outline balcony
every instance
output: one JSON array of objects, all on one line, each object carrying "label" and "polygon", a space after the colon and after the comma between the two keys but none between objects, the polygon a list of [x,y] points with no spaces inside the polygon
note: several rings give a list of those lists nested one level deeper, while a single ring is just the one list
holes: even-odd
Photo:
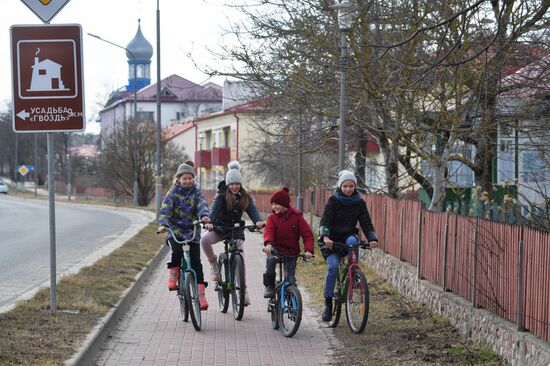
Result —
[{"label": "balcony", "polygon": [[230,160],[230,148],[213,148],[212,150],[211,157],[211,161],[213,166],[224,166],[228,164]]},{"label": "balcony", "polygon": [[195,166],[198,168],[211,168],[212,164],[211,159],[211,151],[209,150],[198,150],[200,151],[195,151]]}]

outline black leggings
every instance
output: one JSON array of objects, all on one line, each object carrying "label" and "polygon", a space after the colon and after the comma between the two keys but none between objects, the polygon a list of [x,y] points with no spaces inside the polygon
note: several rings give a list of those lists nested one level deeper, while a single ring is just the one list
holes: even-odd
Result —
[{"label": "black leggings", "polygon": [[[200,247],[199,243],[192,242],[190,245],[190,251],[189,251],[191,262],[191,267],[195,270],[197,277],[197,282],[200,283],[205,284],[203,270],[200,255]],[[178,267],[181,265],[181,261],[183,256],[182,244],[176,242],[173,238],[167,239],[167,245],[171,246],[172,252],[171,257],[171,261],[167,263],[167,268]]]}]

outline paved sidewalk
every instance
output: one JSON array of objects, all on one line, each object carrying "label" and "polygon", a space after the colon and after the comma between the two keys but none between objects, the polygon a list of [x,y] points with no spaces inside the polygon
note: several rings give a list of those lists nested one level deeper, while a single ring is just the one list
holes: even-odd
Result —
[{"label": "paved sidewalk", "polygon": [[[190,322],[186,323],[182,321],[179,312],[179,305],[175,292],[169,292],[166,288],[167,274],[164,260],[155,271],[139,297],[119,323],[109,339],[102,347],[102,352],[96,359],[95,364],[100,365],[298,365],[302,366],[325,364],[330,362],[331,349],[338,346],[338,342],[332,335],[332,331],[319,321],[319,314],[310,312],[307,293],[301,288],[302,295],[305,301],[304,312],[300,328],[295,336],[287,339],[277,330],[272,330],[270,316],[267,312],[267,300],[263,298],[262,274],[265,266],[265,256],[261,250],[261,236],[256,233],[246,233],[247,239],[245,246],[246,277],[252,304],[246,308],[242,321],[237,321],[233,318],[230,308],[225,315],[217,310],[217,297],[212,284],[206,289],[210,306],[209,310],[202,312],[203,324],[201,331],[197,333]],[[204,254],[202,259],[206,277],[209,277],[209,264]],[[223,244],[219,243],[213,247],[216,253],[223,251]]]}]

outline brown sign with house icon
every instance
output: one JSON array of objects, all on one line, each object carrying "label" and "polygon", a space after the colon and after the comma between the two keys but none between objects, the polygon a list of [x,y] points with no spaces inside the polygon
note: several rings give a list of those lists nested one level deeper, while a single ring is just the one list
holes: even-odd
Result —
[{"label": "brown sign with house icon", "polygon": [[39,26],[11,26],[12,56],[13,93],[13,124],[15,132],[79,131],[84,130],[85,126],[82,64],[81,29],[80,25],[43,25]]}]

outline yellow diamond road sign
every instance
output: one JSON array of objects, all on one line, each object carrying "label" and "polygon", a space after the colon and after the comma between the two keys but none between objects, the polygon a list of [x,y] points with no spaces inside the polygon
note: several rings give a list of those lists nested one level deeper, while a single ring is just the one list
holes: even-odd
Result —
[{"label": "yellow diamond road sign", "polygon": [[68,0],[20,0],[28,7],[45,23],[49,23],[54,16],[70,1]]},{"label": "yellow diamond road sign", "polygon": [[29,169],[24,165],[23,165],[19,167],[18,172],[23,176],[25,176],[29,171]]}]

